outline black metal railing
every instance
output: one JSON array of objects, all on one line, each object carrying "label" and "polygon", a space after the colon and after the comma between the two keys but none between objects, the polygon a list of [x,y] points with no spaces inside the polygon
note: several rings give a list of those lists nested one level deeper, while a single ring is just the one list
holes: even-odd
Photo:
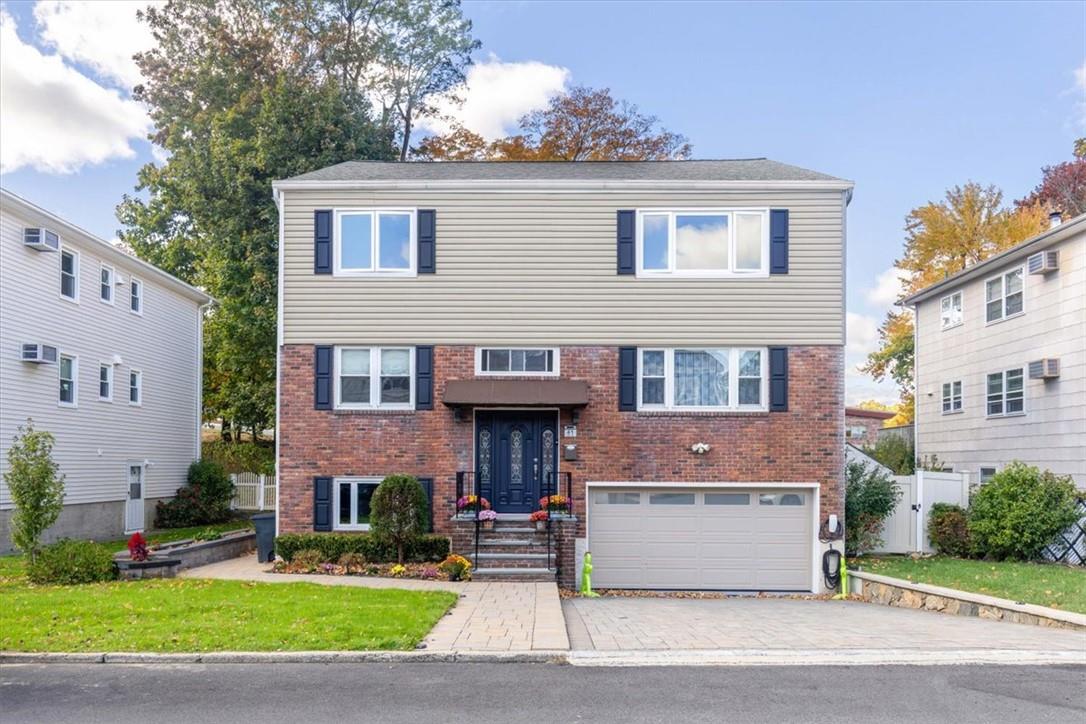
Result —
[{"label": "black metal railing", "polygon": [[[550,564],[552,549],[554,552],[554,566],[556,578],[560,573],[560,553],[554,540],[554,519],[557,514],[573,516],[572,476],[570,472],[552,471],[546,473],[541,483],[541,501],[546,499],[547,503],[545,508],[548,512],[546,527],[547,549],[547,556],[548,568]],[[563,495],[564,501],[560,504],[550,502],[555,495]]]},{"label": "black metal railing", "polygon": [[[456,476],[456,488],[454,506],[454,518],[460,518],[466,515],[474,521],[474,555],[472,563],[478,569],[480,533],[480,524],[479,513],[483,510],[482,503],[483,499],[480,491],[477,487],[475,473],[470,471],[457,471]],[[474,500],[466,500],[469,496],[474,496]]]}]

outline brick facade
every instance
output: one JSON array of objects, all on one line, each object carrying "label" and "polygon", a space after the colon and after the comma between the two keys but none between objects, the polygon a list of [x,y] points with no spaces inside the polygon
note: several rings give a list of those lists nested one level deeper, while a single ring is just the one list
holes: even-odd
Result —
[{"label": "brick facade", "polygon": [[858,408],[845,408],[845,421],[846,441],[858,447],[863,447],[876,444],[878,438],[878,432],[884,425],[886,420],[895,417],[893,413],[865,410]]},{"label": "brick facade", "polygon": [[[572,571],[572,537],[584,537],[585,481],[738,482],[818,482],[821,487],[821,520],[834,512],[843,519],[843,446],[844,414],[843,349],[837,345],[789,348],[789,411],[772,413],[705,413],[619,412],[618,407],[618,349],[614,347],[562,347],[561,377],[589,382],[589,405],[581,411],[575,439],[579,460],[558,464],[573,475],[576,531],[564,531],[563,568]],[[314,476],[378,475],[404,473],[433,478],[436,532],[452,534],[450,519],[455,495],[455,471],[473,469],[473,421],[469,414],[460,422],[441,402],[446,380],[474,377],[474,347],[440,346],[434,349],[434,409],[430,411],[319,411],[314,409],[314,348],[308,344],[283,346],[281,365],[279,492],[280,532],[312,531]],[[695,455],[689,447],[698,441],[712,445],[709,454]],[[570,411],[561,412],[561,423],[571,423]]]}]

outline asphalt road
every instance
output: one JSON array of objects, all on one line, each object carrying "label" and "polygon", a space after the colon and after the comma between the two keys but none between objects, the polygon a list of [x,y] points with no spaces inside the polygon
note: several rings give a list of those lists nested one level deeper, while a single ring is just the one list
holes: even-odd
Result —
[{"label": "asphalt road", "polygon": [[0,720],[5,724],[28,722],[182,722],[189,724],[212,722],[475,722],[783,722],[1013,722],[1017,723],[1086,721],[1086,667],[965,666],[899,667],[703,667],[591,668],[538,664],[490,664],[120,665],[9,665],[0,670]]}]

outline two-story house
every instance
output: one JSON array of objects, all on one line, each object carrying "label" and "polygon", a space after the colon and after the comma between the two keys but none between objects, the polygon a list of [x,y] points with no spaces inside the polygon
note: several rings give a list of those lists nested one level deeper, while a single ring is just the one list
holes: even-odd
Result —
[{"label": "two-story house", "polygon": [[970,472],[975,483],[984,482],[1011,461],[1018,460],[1064,475],[1071,475],[1080,488],[1086,488],[1086,214],[1062,223],[1056,214],[1050,229],[978,264],[972,266],[903,300],[915,310],[916,453],[919,459],[936,457],[940,464],[956,472]]},{"label": "two-story house", "polygon": [[[172,497],[185,481],[187,466],[199,456],[201,391],[201,331],[203,307],[211,301],[209,296],[4,189],[0,194],[0,470],[7,470],[7,451],[20,425],[32,418],[35,428],[55,435],[54,458],[65,478],[64,508],[57,522],[46,532],[46,541],[67,536],[109,540],[151,524],[156,500]],[[10,550],[9,525],[12,507],[10,492],[0,478],[0,550]]]},{"label": "two-story house", "polygon": [[[590,549],[596,587],[821,591],[821,561],[830,519],[843,520],[843,384],[845,215],[852,183],[765,159],[678,162],[414,163],[348,162],[274,183],[281,218],[278,412],[279,532],[367,530],[371,492],[387,473],[415,474],[431,493],[434,529],[452,536],[455,550],[476,558],[476,575],[496,579],[552,574],[556,562],[563,585],[573,584],[575,564]],[[557,561],[542,543],[531,554],[509,549],[533,530],[526,521],[546,493],[572,497],[571,515],[557,523]],[[459,497],[481,494],[511,529],[477,548],[454,511]]]}]

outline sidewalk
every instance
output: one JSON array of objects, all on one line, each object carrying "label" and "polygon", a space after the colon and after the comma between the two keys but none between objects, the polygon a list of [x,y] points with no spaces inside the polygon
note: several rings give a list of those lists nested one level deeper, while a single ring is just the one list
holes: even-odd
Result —
[{"label": "sidewalk", "polygon": [[270,565],[258,563],[255,554],[183,571],[181,577],[280,583],[310,582],[321,585],[418,590],[446,590],[459,593],[460,599],[447,615],[440,620],[422,643],[427,651],[497,652],[568,651],[569,643],[557,587],[554,583],[452,582],[368,577],[270,573]]}]

